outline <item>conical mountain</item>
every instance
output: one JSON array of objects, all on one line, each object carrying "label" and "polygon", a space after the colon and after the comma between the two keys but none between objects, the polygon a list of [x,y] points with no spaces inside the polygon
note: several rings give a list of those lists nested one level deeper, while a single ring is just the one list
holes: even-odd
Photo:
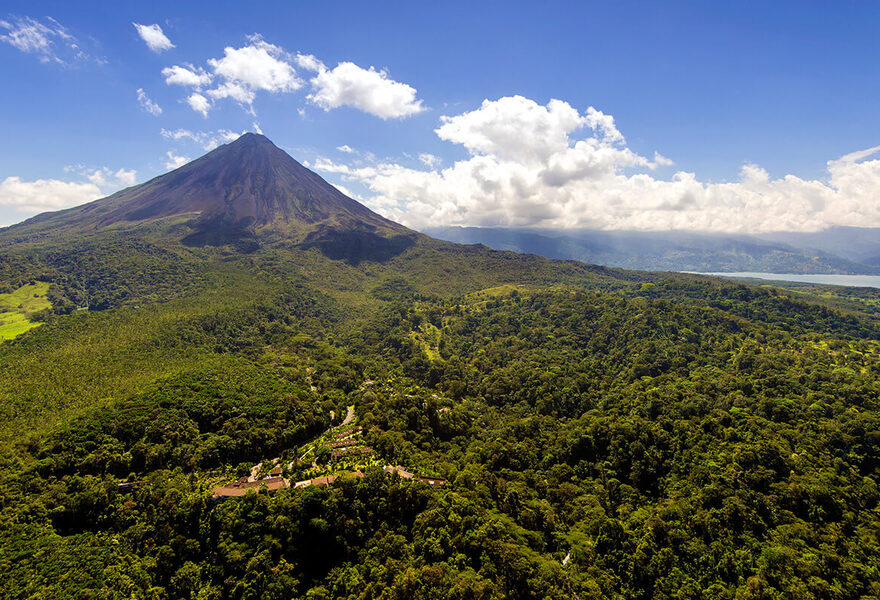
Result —
[{"label": "conical mountain", "polygon": [[243,236],[268,235],[273,238],[297,243],[318,242],[329,235],[335,239],[344,234],[377,236],[386,239],[398,236],[413,236],[414,232],[379,215],[346,195],[292,158],[263,135],[248,133],[175,170],[102,199],[71,209],[39,215],[15,227],[24,230],[69,230],[90,231],[137,227],[142,224],[156,225],[157,221],[185,225],[183,243],[198,244],[223,243]]}]

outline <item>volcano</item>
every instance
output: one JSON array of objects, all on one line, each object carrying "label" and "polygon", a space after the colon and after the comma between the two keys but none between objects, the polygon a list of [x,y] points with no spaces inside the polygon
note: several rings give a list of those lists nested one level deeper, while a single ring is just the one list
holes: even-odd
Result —
[{"label": "volcano", "polygon": [[10,229],[48,237],[63,231],[90,232],[113,229],[140,229],[146,226],[179,235],[181,243],[191,246],[235,244],[284,243],[319,248],[333,258],[351,258],[362,253],[394,254],[414,243],[418,234],[376,213],[344,194],[279,148],[263,135],[248,133],[175,170],[109,196],[75,208],[38,215]]}]

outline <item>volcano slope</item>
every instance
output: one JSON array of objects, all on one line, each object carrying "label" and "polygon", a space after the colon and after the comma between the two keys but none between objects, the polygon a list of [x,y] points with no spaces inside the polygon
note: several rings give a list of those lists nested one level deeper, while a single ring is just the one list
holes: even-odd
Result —
[{"label": "volcano slope", "polygon": [[[43,324],[0,346],[0,530],[3,597],[16,598],[867,598],[880,596],[880,491],[880,379],[875,296],[837,291],[833,298],[691,276],[623,271],[436,241],[374,214],[308,171],[262,136],[247,135],[171,173],[82,207],[37,217],[0,233],[0,293],[34,282],[48,283],[52,308],[34,316]],[[318,474],[303,450],[352,406],[370,454],[361,459],[362,478],[340,476],[332,486],[250,491],[241,498],[212,499],[214,485],[249,472],[253,464],[278,456],[290,481],[352,469],[319,448]],[[382,472],[385,464],[448,481],[440,489]]]}]

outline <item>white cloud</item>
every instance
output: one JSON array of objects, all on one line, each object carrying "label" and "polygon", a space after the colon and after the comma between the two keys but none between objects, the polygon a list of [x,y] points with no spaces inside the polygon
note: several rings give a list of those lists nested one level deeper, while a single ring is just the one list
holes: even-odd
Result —
[{"label": "white cloud", "polygon": [[479,109],[451,117],[441,116],[441,126],[434,131],[441,139],[462,145],[473,154],[493,155],[503,159],[510,159],[525,162],[544,162],[552,155],[570,146],[570,134],[588,125],[589,120],[566,102],[552,99],[547,106],[542,106],[532,100],[519,96],[512,96],[493,101],[485,100]]},{"label": "white cloud", "polygon": [[[253,105],[259,92],[288,93],[301,89],[305,82],[297,75],[296,68],[316,72],[310,80],[311,92],[306,98],[326,111],[343,106],[350,106],[384,119],[407,117],[425,110],[413,87],[391,79],[386,71],[373,68],[364,69],[351,62],[342,62],[332,69],[327,69],[324,63],[313,55],[300,53],[292,55],[279,46],[266,42],[258,33],[247,37],[248,44],[238,48],[227,46],[222,57],[207,59],[208,70],[188,64],[167,67],[161,71],[168,85],[180,85],[194,88],[194,93],[186,100],[193,109],[205,116],[216,101],[229,98],[237,102],[252,115],[256,114]],[[298,107],[299,116],[305,117],[305,111]]]},{"label": "white cloud", "polygon": [[133,186],[136,182],[136,170],[126,170],[121,168],[116,171],[114,175],[117,180],[121,183],[126,186]]},{"label": "white cloud", "polygon": [[233,141],[246,132],[237,133],[229,130],[223,129],[212,131],[206,131],[194,132],[186,129],[168,130],[163,128],[160,132],[164,138],[176,141],[185,140],[189,140],[201,146],[204,150],[208,151],[213,149],[222,144]]},{"label": "white cloud", "polygon": [[340,184],[333,184],[335,188],[339,190],[342,193],[350,198],[354,198],[355,197],[353,193],[345,186]]},{"label": "white cloud", "polygon": [[190,86],[198,89],[209,84],[213,78],[202,67],[197,68],[189,64],[184,64],[184,66],[176,65],[164,68],[161,73],[166,79],[166,84],[171,85],[175,85]]},{"label": "white cloud", "polygon": [[265,42],[258,34],[249,38],[250,44],[240,48],[225,47],[223,58],[207,60],[213,72],[214,77],[223,80],[218,86],[205,92],[214,100],[229,98],[248,108],[249,112],[254,113],[252,105],[258,91],[266,91],[272,93],[280,93],[293,91],[302,87],[302,81],[297,77],[294,69],[287,61],[289,57],[281,47]]},{"label": "white cloud", "polygon": [[655,151],[654,154],[654,158],[653,162],[658,166],[663,167],[674,166],[675,162],[668,158]]},{"label": "white cloud", "polygon": [[163,111],[160,106],[151,100],[144,91],[145,90],[139,88],[137,91],[137,96],[140,106],[147,112],[155,116],[161,115]]},{"label": "white cloud", "polygon": [[372,66],[368,71],[351,62],[341,62],[333,70],[328,70],[318,61],[319,73],[310,81],[314,91],[308,95],[308,99],[325,110],[346,106],[350,106],[384,119],[407,117],[425,111],[421,100],[416,100],[416,90],[407,84],[391,80],[385,71],[376,71]]},{"label": "white cloud", "polygon": [[23,52],[30,53],[45,54],[49,52],[52,43],[50,39],[54,35],[53,31],[41,23],[27,16],[14,25],[5,21],[0,21],[0,27],[9,30],[8,34],[0,35],[0,40],[4,41]]},{"label": "white cloud", "polygon": [[173,151],[166,152],[167,159],[165,163],[166,169],[172,170],[180,167],[189,162],[191,160],[187,157],[183,156],[174,154]]},{"label": "white cloud", "polygon": [[175,47],[169,39],[164,33],[158,24],[146,25],[132,23],[139,35],[151,51],[158,53]]},{"label": "white cloud", "polygon": [[10,176],[0,182],[0,206],[10,207],[21,212],[30,213],[67,208],[88,202],[108,195],[123,187],[133,186],[136,181],[136,171],[119,168],[116,172],[106,167],[95,169],[87,169],[81,166],[67,167],[65,171],[78,173],[82,181],[65,181],[54,179],[40,179],[33,181],[23,181],[20,177]]},{"label": "white cloud", "polygon": [[341,152],[349,154],[355,153],[355,150],[346,144],[347,145],[338,146],[336,149]]},{"label": "white cloud", "polygon": [[[188,64],[166,67],[162,72],[167,84],[192,87],[196,90],[186,100],[195,111],[207,116],[213,102],[227,98],[237,101],[251,114],[255,114],[252,106],[258,92],[285,93],[299,89],[303,84],[290,62],[293,58],[280,47],[265,41],[257,34],[248,37],[249,44],[239,48],[225,47],[223,57],[207,60],[210,71]],[[213,87],[207,87],[213,83],[217,84]]]},{"label": "white cloud", "polygon": [[327,70],[323,62],[322,62],[313,55],[309,55],[297,54],[295,58],[296,64],[301,68],[312,71],[320,71]]},{"label": "white cloud", "polygon": [[103,189],[117,189],[121,187],[127,187],[135,184],[136,180],[136,170],[130,170],[120,169],[113,171],[105,166],[97,169],[89,169],[82,166],[66,167],[66,172],[74,172],[87,179],[93,184]]},{"label": "white cloud", "polygon": [[200,93],[196,92],[187,97],[187,104],[195,111],[200,113],[204,117],[206,117],[211,105],[208,99]]},{"label": "white cloud", "polygon": [[208,64],[213,68],[215,74],[223,78],[228,82],[254,90],[264,90],[272,92],[292,91],[301,87],[302,81],[298,79],[292,66],[285,61],[287,54],[279,47],[268,43],[258,36],[250,36],[251,45],[240,48],[225,47],[223,58],[208,60]]},{"label": "white cloud", "polygon": [[668,179],[658,179],[649,174],[651,170],[672,165],[672,161],[656,152],[651,160],[630,150],[611,117],[592,108],[583,113],[556,99],[543,106],[525,98],[514,96],[484,103],[478,109],[442,119],[436,135],[469,150],[469,157],[441,170],[419,170],[386,161],[364,166],[342,165],[320,157],[313,168],[366,186],[374,194],[365,201],[387,216],[417,228],[432,225],[463,225],[654,230],[688,230],[742,232],[821,229],[830,225],[880,226],[880,167],[880,146],[845,155],[829,162],[826,180],[809,180],[790,175],[775,179],[759,166],[746,164],[736,182],[708,183],[699,181],[694,173],[679,170]]},{"label": "white cloud", "polygon": [[67,29],[54,19],[50,17],[40,20],[29,17],[14,18],[9,21],[0,20],[0,28],[8,31],[0,36],[0,41],[7,43],[23,52],[37,55],[40,61],[44,63],[53,62],[62,65],[67,66],[77,61],[90,58],[88,54],[84,51],[76,37],[69,33]]},{"label": "white cloud", "polygon": [[227,81],[216,88],[207,91],[206,93],[215,99],[231,98],[243,105],[248,105],[250,113],[254,113],[251,107],[256,95],[254,90],[242,84]]},{"label": "white cloud", "polygon": [[93,183],[69,182],[51,179],[47,180],[23,181],[18,177],[8,177],[0,183],[0,206],[10,207],[23,212],[34,212],[58,209],[77,205],[102,197],[101,189]]},{"label": "white cloud", "polygon": [[432,169],[442,164],[442,159],[439,157],[429,153],[420,153],[418,157],[419,161],[427,166]]}]

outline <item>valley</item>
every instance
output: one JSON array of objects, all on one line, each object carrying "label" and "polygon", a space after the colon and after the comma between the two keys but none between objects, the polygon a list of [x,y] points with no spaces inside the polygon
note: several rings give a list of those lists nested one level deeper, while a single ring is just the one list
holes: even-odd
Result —
[{"label": "valley", "polygon": [[[81,207],[44,215],[0,231],[0,278],[26,311],[46,311],[42,324],[0,344],[0,562],[9,598],[436,598],[492,600],[506,598],[868,598],[880,596],[880,332],[876,290],[743,284],[697,275],[623,270],[436,240],[379,217],[308,171],[263,137],[249,134],[159,178]],[[211,201],[217,189],[236,189],[223,204]]]}]

